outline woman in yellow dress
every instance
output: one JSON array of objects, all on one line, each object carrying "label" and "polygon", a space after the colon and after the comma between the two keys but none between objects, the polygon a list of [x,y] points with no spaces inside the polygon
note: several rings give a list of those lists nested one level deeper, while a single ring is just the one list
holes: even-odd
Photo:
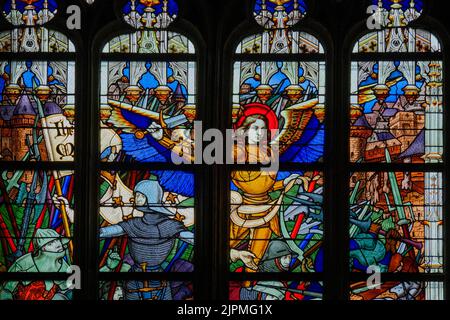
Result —
[{"label": "woman in yellow dress", "polygon": [[[231,257],[232,261],[242,260],[246,266],[246,272],[255,272],[261,259],[266,251],[273,234],[279,237],[283,236],[280,228],[279,211],[285,194],[296,184],[301,183],[308,184],[308,179],[294,174],[283,180],[277,180],[278,172],[274,171],[261,170],[259,171],[233,171],[232,176],[232,181],[241,192],[231,191],[231,222],[230,239]],[[242,115],[235,125],[235,131],[238,142],[240,138],[246,140],[245,144],[238,144],[234,149],[234,158],[237,163],[266,163],[272,156],[272,150],[269,145],[263,153],[260,146],[268,146],[267,142],[272,140],[275,131],[279,129],[278,119],[273,111],[268,106],[261,104],[250,104],[245,107]],[[281,190],[279,198],[275,200],[271,200],[270,193]],[[243,241],[249,241],[246,250],[238,250]]]}]

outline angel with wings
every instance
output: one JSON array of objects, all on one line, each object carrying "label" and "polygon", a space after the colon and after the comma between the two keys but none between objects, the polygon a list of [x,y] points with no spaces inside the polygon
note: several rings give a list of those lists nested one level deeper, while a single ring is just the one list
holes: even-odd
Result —
[{"label": "angel with wings", "polygon": [[[230,217],[232,222],[230,232],[231,262],[242,260],[246,266],[246,272],[254,272],[264,255],[273,236],[287,238],[292,238],[287,233],[284,223],[285,217],[280,215],[280,209],[284,202],[285,195],[296,188],[303,191],[313,190],[309,186],[314,183],[312,178],[295,174],[284,176],[276,172],[262,170],[260,171],[236,171],[232,173],[232,179],[234,190],[231,191],[231,212]],[[234,148],[234,158],[240,162],[262,161],[264,157],[270,157],[274,145],[279,150],[281,158],[307,162],[320,160],[321,154],[321,141],[323,137],[320,129],[321,125],[315,114],[314,108],[318,103],[318,99],[312,99],[285,108],[281,113],[281,122],[273,111],[267,104],[253,103],[244,106],[241,111],[237,114],[234,128],[238,137],[245,135],[246,146],[239,144]],[[303,253],[295,243],[289,240],[288,245],[303,259]],[[260,152],[261,139],[266,139],[270,146],[266,152]],[[322,195],[303,193],[312,205],[314,199],[318,199]],[[242,241],[249,238],[248,247],[243,249]],[[281,193],[275,200],[271,194],[277,191]],[[295,219],[296,215],[289,218]]]}]

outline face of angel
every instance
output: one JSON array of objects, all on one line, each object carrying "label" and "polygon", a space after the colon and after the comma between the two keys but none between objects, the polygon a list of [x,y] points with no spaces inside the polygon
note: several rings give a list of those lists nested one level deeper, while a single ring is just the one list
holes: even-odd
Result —
[{"label": "face of angel", "polygon": [[248,130],[248,141],[250,145],[259,144],[265,135],[267,129],[264,121],[260,119],[259,119],[252,123],[249,129]]}]

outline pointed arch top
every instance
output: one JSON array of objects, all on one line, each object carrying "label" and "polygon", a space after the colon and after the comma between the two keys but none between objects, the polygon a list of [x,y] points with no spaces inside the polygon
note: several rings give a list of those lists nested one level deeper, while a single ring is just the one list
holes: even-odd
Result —
[{"label": "pointed arch top", "polygon": [[417,0],[372,0],[373,12],[367,21],[367,26],[371,31],[358,39],[353,46],[353,53],[425,53],[442,52],[442,46],[441,42],[436,35],[432,32],[423,28],[417,28],[410,26],[422,16],[424,6],[423,1]]}]

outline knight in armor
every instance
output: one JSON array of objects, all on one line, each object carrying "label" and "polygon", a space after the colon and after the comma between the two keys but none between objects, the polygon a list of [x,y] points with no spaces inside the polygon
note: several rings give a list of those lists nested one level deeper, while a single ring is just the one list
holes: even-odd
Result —
[{"label": "knight in armor", "polygon": [[[134,204],[136,209],[144,213],[143,217],[135,218],[125,221],[113,226],[105,227],[100,229],[100,238],[113,238],[127,235],[129,240],[128,248],[134,263],[130,272],[160,272],[164,271],[162,265],[166,260],[173,248],[177,238],[192,245],[194,237],[192,232],[187,231],[181,219],[176,216],[163,205],[163,190],[158,182],[153,180],[145,180],[136,185],[134,192]],[[150,281],[128,281],[125,290],[125,300],[173,300],[171,289],[167,282],[156,280]]]},{"label": "knight in armor", "polygon": [[[62,238],[55,230],[49,229],[38,229],[33,240],[34,251],[23,256],[16,260],[13,265],[9,268],[8,272],[17,273],[17,272],[36,273],[55,273],[59,272],[66,273],[70,266],[65,259],[68,245],[70,240],[66,238]],[[58,281],[47,281],[14,281],[6,282],[0,290],[0,300],[70,300],[72,293],[66,280]]]}]

